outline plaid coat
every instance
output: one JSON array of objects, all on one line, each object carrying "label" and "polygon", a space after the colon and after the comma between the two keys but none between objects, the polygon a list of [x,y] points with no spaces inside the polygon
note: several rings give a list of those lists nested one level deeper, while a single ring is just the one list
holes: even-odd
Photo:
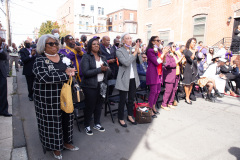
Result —
[{"label": "plaid coat", "polygon": [[[69,76],[64,72],[59,72],[57,68],[56,70],[53,65],[54,63],[50,60],[44,55],[36,58],[35,62],[33,66],[33,72],[35,76],[34,87],[34,101],[37,120],[40,139],[43,146],[46,150],[63,150],[63,143],[72,143],[73,129],[73,114],[68,114],[64,112],[60,109],[60,94],[63,83],[67,81]],[[66,55],[59,54],[61,60]]]}]

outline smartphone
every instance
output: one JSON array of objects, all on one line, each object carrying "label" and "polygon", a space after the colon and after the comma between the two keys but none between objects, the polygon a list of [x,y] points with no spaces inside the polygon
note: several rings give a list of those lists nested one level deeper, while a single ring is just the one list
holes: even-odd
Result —
[{"label": "smartphone", "polygon": [[103,66],[108,66],[107,62],[104,61],[103,64]]}]

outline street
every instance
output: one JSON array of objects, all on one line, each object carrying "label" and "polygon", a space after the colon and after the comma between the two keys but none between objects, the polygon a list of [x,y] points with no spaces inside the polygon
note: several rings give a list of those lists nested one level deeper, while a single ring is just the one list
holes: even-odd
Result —
[{"label": "street", "polygon": [[[126,121],[128,127],[123,129],[117,122],[117,118],[115,115],[115,124],[112,123],[110,116],[104,117],[102,110],[101,124],[105,127],[106,131],[101,133],[93,129],[94,136],[87,136],[83,129],[83,124],[81,124],[81,132],[78,131],[76,121],[74,125],[74,145],[78,146],[80,150],[74,152],[63,150],[63,159],[70,160],[233,160],[240,159],[240,129],[239,125],[240,119],[240,98],[226,96],[218,100],[214,103],[207,102],[198,95],[197,101],[193,102],[193,105],[188,105],[182,99],[175,110],[168,111],[160,110],[160,115],[150,124],[140,124],[133,126]],[[27,86],[25,78],[22,74],[22,69],[17,74],[17,79],[19,100],[18,105],[21,118],[23,123],[23,127],[25,136],[28,156],[30,160],[47,160],[54,159],[51,151],[44,154],[41,145],[38,134],[36,118],[34,104],[28,100],[27,93]]]}]

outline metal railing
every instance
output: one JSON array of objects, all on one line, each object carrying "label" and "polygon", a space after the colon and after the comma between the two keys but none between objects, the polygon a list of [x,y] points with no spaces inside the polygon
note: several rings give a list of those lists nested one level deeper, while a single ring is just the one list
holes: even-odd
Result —
[{"label": "metal railing", "polygon": [[214,49],[215,53],[219,50],[218,46],[220,45],[218,44],[223,44],[225,46],[230,47],[230,49],[233,53],[234,54],[240,54],[239,52],[240,50],[240,41],[237,40],[231,37],[225,37],[223,38],[213,45],[212,46]]}]

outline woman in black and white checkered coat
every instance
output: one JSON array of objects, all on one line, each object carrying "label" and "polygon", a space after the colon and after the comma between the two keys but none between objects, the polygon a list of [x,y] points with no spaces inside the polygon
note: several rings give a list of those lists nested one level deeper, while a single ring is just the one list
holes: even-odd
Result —
[{"label": "woman in black and white checkered coat", "polygon": [[33,68],[33,73],[35,74],[34,91],[34,100],[36,112],[39,134],[40,138],[44,151],[53,151],[54,157],[58,159],[62,159],[62,155],[61,152],[64,148],[70,150],[78,150],[78,147],[72,145],[73,129],[73,114],[68,114],[64,112],[60,109],[60,94],[63,83],[69,79],[69,76],[74,76],[76,69],[68,67],[71,63],[69,59],[63,55],[58,53],[59,48],[59,44],[57,39],[52,35],[48,34],[40,37],[40,38],[37,44],[37,51],[40,55],[36,59]]}]

